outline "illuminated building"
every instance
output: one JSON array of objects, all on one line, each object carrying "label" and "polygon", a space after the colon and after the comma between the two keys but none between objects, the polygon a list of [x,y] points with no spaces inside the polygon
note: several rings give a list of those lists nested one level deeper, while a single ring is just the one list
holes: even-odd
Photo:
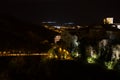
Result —
[{"label": "illuminated building", "polygon": [[113,24],[113,17],[108,17],[104,19],[104,24]]}]

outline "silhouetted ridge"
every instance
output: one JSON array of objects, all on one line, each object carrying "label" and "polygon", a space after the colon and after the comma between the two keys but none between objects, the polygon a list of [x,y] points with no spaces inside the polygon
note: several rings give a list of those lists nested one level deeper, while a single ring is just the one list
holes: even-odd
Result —
[{"label": "silhouetted ridge", "polygon": [[43,46],[42,42],[45,40],[48,40],[50,44],[52,41],[53,43],[53,37],[58,33],[49,30],[45,28],[42,26],[31,23],[25,22],[18,19],[14,16],[4,15],[1,17],[0,18],[0,37],[1,35],[0,43],[0,47],[6,47],[4,48],[12,47],[16,48],[18,47],[33,48],[38,48],[42,45]]}]

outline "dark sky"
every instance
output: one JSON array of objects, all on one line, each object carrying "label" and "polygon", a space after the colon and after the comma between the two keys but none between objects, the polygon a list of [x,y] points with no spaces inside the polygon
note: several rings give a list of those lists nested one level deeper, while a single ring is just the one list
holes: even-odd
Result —
[{"label": "dark sky", "polygon": [[71,21],[78,22],[82,24],[88,24],[97,23],[101,23],[102,19],[102,18],[107,17],[114,17],[115,22],[120,22],[120,13],[119,4],[118,0],[11,0],[7,1],[5,0],[0,2],[0,6],[1,14],[8,14],[16,16],[17,18],[22,20],[24,21],[38,23],[41,21],[45,21],[49,20],[61,22],[67,21]]}]

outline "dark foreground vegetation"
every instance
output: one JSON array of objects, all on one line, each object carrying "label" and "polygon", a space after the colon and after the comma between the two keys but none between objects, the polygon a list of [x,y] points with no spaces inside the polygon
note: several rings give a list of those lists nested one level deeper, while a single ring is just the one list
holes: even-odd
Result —
[{"label": "dark foreground vegetation", "polygon": [[66,79],[81,80],[119,80],[120,78],[120,73],[117,71],[113,70],[109,70],[105,69],[102,65],[98,64],[88,64],[81,61],[76,61],[58,60],[52,60],[46,61],[42,59],[42,56],[28,56],[26,57],[0,57],[0,80],[62,80]]}]

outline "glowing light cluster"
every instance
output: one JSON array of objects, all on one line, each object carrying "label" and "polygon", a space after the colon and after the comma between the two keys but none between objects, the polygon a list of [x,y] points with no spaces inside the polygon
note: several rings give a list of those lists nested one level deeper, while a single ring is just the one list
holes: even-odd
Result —
[{"label": "glowing light cluster", "polygon": [[[59,58],[59,59],[62,59],[62,60],[65,59],[66,60],[69,60],[72,59],[69,52],[66,49],[62,49],[61,47],[58,49],[58,53],[55,53],[55,49],[52,48],[48,51],[49,55],[48,56],[49,59],[58,59]],[[57,55],[57,54],[59,54]],[[58,55],[60,55],[58,56]]]},{"label": "glowing light cluster", "polygon": [[114,64],[113,66],[114,62],[112,61],[108,62],[105,62],[105,67],[106,65],[107,69],[112,70],[114,68]]},{"label": "glowing light cluster", "polygon": [[88,57],[87,60],[88,63],[95,63],[95,59],[91,57]]},{"label": "glowing light cluster", "polygon": [[96,63],[96,59],[98,59],[98,55],[94,54],[92,56],[87,58],[87,62],[90,63]]},{"label": "glowing light cluster", "polygon": [[98,55],[94,54],[93,53],[92,58],[97,59],[98,57]]},{"label": "glowing light cluster", "polygon": [[72,56],[76,58],[76,57],[80,57],[80,54],[77,52],[72,52]]}]

